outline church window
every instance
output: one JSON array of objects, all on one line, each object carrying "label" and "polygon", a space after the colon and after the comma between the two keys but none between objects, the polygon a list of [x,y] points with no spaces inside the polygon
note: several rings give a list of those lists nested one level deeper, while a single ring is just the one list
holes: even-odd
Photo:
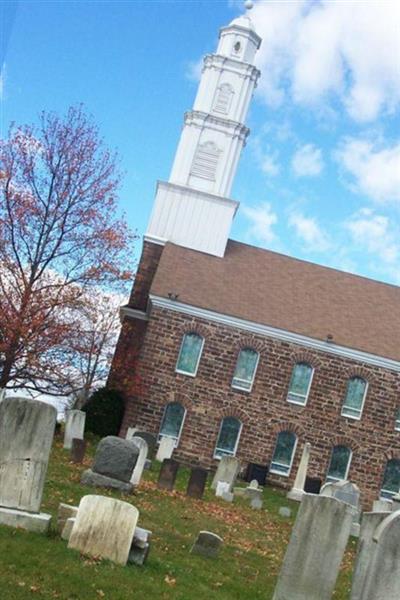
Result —
[{"label": "church window", "polygon": [[183,426],[184,419],[186,414],[186,411],[182,405],[178,403],[171,403],[166,406],[159,433],[159,440],[163,437],[169,437],[175,439],[175,448],[178,444]]},{"label": "church window", "polygon": [[270,467],[270,471],[273,473],[285,476],[289,476],[297,444],[297,436],[292,432],[284,431],[279,433]]},{"label": "church window", "polygon": [[341,414],[344,416],[360,420],[362,412],[367,389],[367,382],[363,379],[359,377],[352,377],[348,382],[346,394]]},{"label": "church window", "polygon": [[214,458],[220,458],[223,456],[234,456],[236,453],[242,427],[242,423],[237,419],[233,417],[226,417],[222,420],[214,454]]},{"label": "church window", "polygon": [[396,431],[400,431],[400,407],[398,407],[396,411],[395,422],[395,429]]},{"label": "church window", "polygon": [[213,142],[209,141],[199,145],[197,148],[193,161],[190,174],[195,176],[213,181],[215,181],[218,162],[220,152],[217,147]]},{"label": "church window", "polygon": [[297,363],[294,367],[292,372],[287,399],[288,401],[296,404],[305,405],[307,401],[311,385],[313,374],[313,369],[309,364],[303,363]]},{"label": "church window", "polygon": [[215,100],[214,102],[213,111],[223,114],[228,114],[229,112],[234,92],[230,84],[226,83],[218,87],[216,94]]},{"label": "church window", "polygon": [[176,372],[184,374],[194,376],[196,375],[202,351],[204,343],[204,338],[193,332],[191,332],[184,335],[182,342],[176,367]]},{"label": "church window", "polygon": [[400,492],[400,459],[389,459],[386,465],[383,481],[382,488],[380,494],[381,498],[390,498]]},{"label": "church window", "polygon": [[327,475],[327,481],[333,482],[347,479],[349,469],[351,461],[352,455],[351,449],[342,445],[338,445],[333,448]]},{"label": "church window", "polygon": [[232,387],[247,391],[251,391],[259,358],[259,353],[251,348],[245,348],[240,350],[237,360],[236,366],[232,382]]}]

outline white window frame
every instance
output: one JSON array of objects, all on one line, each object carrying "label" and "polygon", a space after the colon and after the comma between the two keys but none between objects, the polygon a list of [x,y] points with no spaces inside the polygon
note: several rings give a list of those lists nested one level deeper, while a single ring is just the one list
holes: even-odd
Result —
[{"label": "white window frame", "polygon": [[[368,390],[369,384],[367,380],[364,378],[356,375],[351,377],[347,380],[346,393],[342,406],[341,412],[341,416],[355,420],[361,420],[365,402]],[[362,380],[366,383],[365,388],[361,405],[358,416],[346,414],[345,411],[345,406],[344,402],[346,401],[349,381],[356,378]],[[354,410],[356,409],[352,409],[350,410]]]},{"label": "white window frame", "polygon": [[[306,406],[311,388],[312,383],[315,369],[312,365],[304,361],[300,361],[295,363],[292,370],[291,377],[289,383],[289,387],[287,395],[287,401],[290,403],[302,406]],[[290,391],[290,383],[294,370],[297,365],[306,365],[311,368],[311,373],[307,391],[305,396]],[[290,395],[297,396],[299,399],[299,401],[290,398]],[[300,401],[301,397],[304,401]]]},{"label": "white window frame", "polygon": [[395,425],[394,427],[395,431],[400,431],[400,409],[399,405],[396,409],[395,420]]},{"label": "white window frame", "polygon": [[[353,453],[352,449],[347,446],[345,446],[341,444],[337,444],[337,445],[333,447],[331,452],[327,475],[326,478],[326,482],[333,482],[333,483],[347,480],[352,460],[353,454]],[[348,460],[346,468],[345,476],[343,479],[331,476],[329,476],[329,468],[331,464],[334,448],[339,447],[341,447],[340,446],[348,448],[350,450],[350,454]]]},{"label": "white window frame", "polygon": [[[400,493],[400,487],[399,485],[399,490],[396,492],[390,491],[392,490],[387,490],[383,488],[380,489],[380,499],[386,500],[389,499],[391,500],[396,494]],[[385,472],[387,467],[387,462],[385,466]],[[382,495],[382,493],[384,493],[387,495]]]},{"label": "white window frame", "polygon": [[[213,457],[214,459],[219,460],[224,456],[236,456],[236,454],[240,439],[243,426],[243,422],[235,417],[231,417],[223,417],[221,420],[215,447]],[[221,448],[217,446],[220,435],[222,429],[223,423],[226,418],[235,418],[240,424],[233,452],[227,452]],[[217,451],[218,449],[224,452],[221,456],[217,455]]]},{"label": "white window frame", "polygon": [[[255,379],[256,374],[258,367],[260,357],[260,353],[256,350],[249,346],[245,346],[247,347],[240,348],[237,358],[236,362],[235,369],[232,379],[231,388],[250,393],[252,390]],[[251,382],[235,377],[235,374],[240,355],[240,353],[245,350],[251,350],[257,354],[257,358]],[[248,385],[250,382],[250,387],[246,387],[239,385],[241,384],[233,383],[236,381],[242,381]]]},{"label": "white window frame", "polygon": [[[181,343],[180,348],[177,359],[175,368],[175,372],[184,375],[191,377],[196,377],[200,362],[204,346],[205,338],[199,334],[195,331],[190,331],[185,333],[184,334]],[[190,373],[184,370],[178,369],[178,366],[181,354],[185,339],[186,335],[191,335],[189,334],[194,334],[201,338],[202,342],[196,366],[194,373]]]},{"label": "white window frame", "polygon": [[[159,431],[157,440],[157,444],[160,444],[161,438],[168,437],[174,439],[175,443],[174,448],[177,448],[179,444],[184,424],[186,418],[187,410],[180,402],[169,402],[164,406],[164,410],[159,429]],[[171,435],[163,434],[161,433],[161,429],[164,421],[168,406],[172,404],[180,404],[184,410],[183,416],[179,432],[177,437]]]},{"label": "white window frame", "polygon": [[290,477],[291,470],[296,452],[298,441],[298,436],[292,432],[288,432],[294,434],[296,439],[295,438],[295,443],[293,447],[291,459],[290,464],[288,468],[288,473],[281,472],[283,471],[276,470],[272,467],[273,463],[279,465],[286,467],[288,466],[281,463],[276,462],[278,461],[273,461],[273,457],[275,453],[278,443],[280,433],[283,433],[289,430],[283,430],[278,433],[271,460],[269,472],[278,475],[285,477]]}]

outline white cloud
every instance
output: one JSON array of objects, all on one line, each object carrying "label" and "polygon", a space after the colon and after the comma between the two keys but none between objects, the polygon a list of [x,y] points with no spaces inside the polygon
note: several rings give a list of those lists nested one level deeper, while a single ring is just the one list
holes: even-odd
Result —
[{"label": "white cloud", "polygon": [[327,0],[299,0],[295,2],[257,2],[251,14],[257,31],[264,40],[257,59],[263,75],[260,81],[259,90],[268,104],[277,105],[281,103],[288,91],[295,102],[308,105],[324,101],[331,95],[341,100],[352,118],[358,121],[368,121],[377,118],[381,112],[393,112],[400,102],[400,72],[398,58],[400,54],[400,37],[399,33],[400,7],[398,0],[372,0],[368,2],[334,2]]},{"label": "white cloud", "polygon": [[280,172],[280,166],[277,160],[277,156],[276,152],[271,154],[264,154],[261,158],[261,169],[263,173],[267,175],[272,177],[277,176]]},{"label": "white cloud", "polygon": [[288,223],[294,230],[296,235],[307,248],[308,250],[320,252],[326,252],[330,247],[330,243],[327,234],[325,233],[317,222],[315,218],[310,217],[306,217],[302,214],[298,212],[294,212],[289,215]]},{"label": "white cloud", "polygon": [[372,209],[364,208],[356,213],[345,223],[345,227],[349,232],[354,243],[359,251],[366,251],[383,262],[387,266],[396,267],[400,267],[400,246],[398,238],[394,233],[391,227],[390,217],[377,214]]},{"label": "white cloud", "polygon": [[371,142],[360,139],[350,138],[346,138],[343,142],[335,154],[337,159],[345,170],[354,178],[357,190],[362,193],[379,202],[392,201],[400,201],[400,143],[392,146],[380,149],[375,148]]},{"label": "white cloud", "polygon": [[270,245],[276,242],[277,238],[273,228],[277,221],[277,216],[273,211],[270,203],[265,202],[255,207],[253,207],[242,205],[242,211],[251,224],[247,232],[249,236],[265,244]]},{"label": "white cloud", "polygon": [[320,174],[323,168],[322,150],[311,144],[305,144],[296,151],[292,160],[292,169],[297,176],[315,176]]}]

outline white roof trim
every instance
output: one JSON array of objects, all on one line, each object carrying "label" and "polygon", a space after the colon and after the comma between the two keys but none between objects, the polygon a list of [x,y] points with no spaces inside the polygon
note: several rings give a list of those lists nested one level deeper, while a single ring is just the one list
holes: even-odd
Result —
[{"label": "white roof trim", "polygon": [[323,341],[295,333],[220,313],[186,304],[151,294],[149,297],[153,306],[167,309],[216,322],[224,325],[241,329],[254,333],[280,340],[297,344],[316,350],[325,352],[372,365],[400,372],[400,362],[392,359],[382,357],[355,349],[337,345],[332,342]]},{"label": "white roof trim", "polygon": [[121,307],[120,308],[120,319],[121,321],[126,317],[142,320],[147,321],[149,320],[149,317],[147,313],[143,311],[141,311],[137,309],[133,309],[127,306],[123,306]]}]

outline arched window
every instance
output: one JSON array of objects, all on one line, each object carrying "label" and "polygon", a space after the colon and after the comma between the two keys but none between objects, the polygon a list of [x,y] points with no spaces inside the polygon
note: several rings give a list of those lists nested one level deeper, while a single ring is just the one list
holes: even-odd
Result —
[{"label": "arched window", "polygon": [[307,401],[311,385],[313,374],[313,369],[308,363],[297,363],[294,367],[292,373],[287,398],[288,401],[296,404],[305,405]]},{"label": "arched window", "polygon": [[327,481],[335,481],[346,480],[348,475],[350,465],[352,456],[352,452],[350,448],[345,446],[339,445],[333,448],[327,475]]},{"label": "arched window", "polygon": [[259,359],[259,353],[251,348],[245,348],[240,350],[238,356],[235,370],[232,382],[232,387],[243,390],[250,391],[252,387]]},{"label": "arched window", "polygon": [[289,476],[294,456],[297,443],[297,437],[293,432],[283,431],[278,434],[278,437],[270,467],[270,471],[273,473],[285,476]]},{"label": "arched window", "polygon": [[237,419],[233,417],[226,417],[222,420],[214,454],[214,458],[220,458],[225,455],[230,456],[234,456],[236,453],[242,427],[242,423]]},{"label": "arched window", "polygon": [[159,433],[159,440],[163,437],[172,437],[175,441],[175,447],[178,445],[186,413],[186,411],[180,403],[171,403],[166,406]]},{"label": "arched window", "polygon": [[216,91],[216,94],[213,107],[213,111],[223,114],[228,114],[229,112],[234,92],[232,87],[229,83],[225,83],[220,85]]},{"label": "arched window", "polygon": [[367,390],[367,382],[363,378],[357,377],[352,377],[348,382],[345,400],[344,401],[341,414],[344,416],[360,420]]},{"label": "arched window", "polygon": [[382,498],[390,498],[396,494],[400,491],[400,459],[391,459],[387,461],[384,475],[382,487],[380,494]]},{"label": "arched window", "polygon": [[180,350],[176,367],[176,371],[183,374],[194,376],[196,375],[204,343],[204,338],[196,333],[191,332],[185,334],[183,338]]}]

